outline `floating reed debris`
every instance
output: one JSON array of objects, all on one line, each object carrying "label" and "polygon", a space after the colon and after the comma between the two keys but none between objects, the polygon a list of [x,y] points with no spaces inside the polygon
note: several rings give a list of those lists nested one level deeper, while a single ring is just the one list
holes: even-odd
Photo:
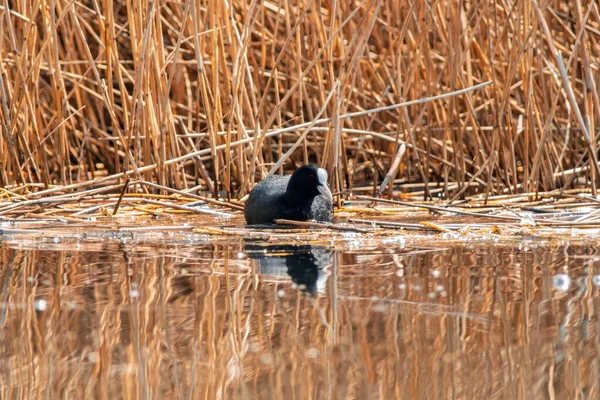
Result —
[{"label": "floating reed debris", "polygon": [[477,217],[487,217],[495,219],[514,221],[521,219],[518,217],[513,217],[498,215],[489,214],[485,214],[461,210],[456,208],[444,207],[434,205],[426,204],[412,203],[403,201],[399,201],[384,199],[379,199],[371,197],[365,196],[357,196],[358,199],[365,200],[370,200],[373,202],[382,202],[392,204],[396,204],[410,207],[414,207],[423,208],[428,210],[433,211],[444,213],[453,213],[466,216]]},{"label": "floating reed debris", "polygon": [[370,225],[374,227],[378,227],[398,229],[418,230],[422,230],[439,231],[439,230],[427,224],[422,224],[408,223],[392,221],[384,221],[361,219],[350,219],[350,222],[361,224]]},{"label": "floating reed debris", "polygon": [[[86,192],[52,196],[34,200],[22,200],[22,196],[14,195],[15,204],[24,206],[5,208],[0,220],[7,223],[0,232],[0,236],[30,235],[49,238],[104,237],[159,237],[185,234],[185,241],[197,234],[197,240],[223,240],[228,237],[238,237],[244,240],[274,243],[295,243],[300,239],[312,242],[334,242],[347,240],[346,232],[360,233],[365,240],[399,235],[398,230],[438,233],[452,233],[466,238],[481,234],[508,238],[519,235],[553,237],[568,229],[572,233],[598,232],[600,228],[600,203],[570,192],[563,199],[555,193],[539,193],[540,200],[534,201],[527,195],[500,196],[487,202],[473,198],[452,205],[447,202],[423,202],[413,197],[410,202],[362,197],[358,202],[350,201],[336,218],[336,222],[332,224],[304,221],[276,220],[277,225],[258,227],[245,227],[240,210],[223,211],[224,207],[206,203],[201,207],[189,207],[189,198],[175,193],[168,195],[137,193],[96,193],[94,188]],[[363,204],[374,200],[394,207],[365,208]],[[114,209],[120,198],[119,213],[114,214]],[[378,211],[376,216],[366,211]]]},{"label": "floating reed debris", "polygon": [[274,222],[279,225],[287,225],[304,227],[309,228],[317,228],[334,230],[339,231],[346,231],[363,233],[367,233],[372,232],[368,230],[356,227],[349,226],[329,223],[316,222],[310,221],[298,221],[283,219],[278,219]]}]

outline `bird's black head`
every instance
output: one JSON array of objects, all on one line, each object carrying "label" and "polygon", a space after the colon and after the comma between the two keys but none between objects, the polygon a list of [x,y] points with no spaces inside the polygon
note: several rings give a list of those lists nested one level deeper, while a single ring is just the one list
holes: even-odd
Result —
[{"label": "bird's black head", "polygon": [[327,180],[328,176],[326,170],[313,165],[304,165],[296,170],[292,175],[288,184],[286,192],[286,196],[301,200],[305,199],[307,200],[312,199],[321,193],[327,200],[332,201],[333,197],[331,192],[327,184]]}]

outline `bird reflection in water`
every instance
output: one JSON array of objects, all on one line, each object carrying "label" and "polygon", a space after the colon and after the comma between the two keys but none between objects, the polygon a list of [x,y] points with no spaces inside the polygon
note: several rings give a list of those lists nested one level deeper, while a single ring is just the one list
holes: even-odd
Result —
[{"label": "bird reflection in water", "polygon": [[332,264],[332,250],[323,246],[299,245],[261,245],[247,244],[244,249],[250,258],[256,260],[261,274],[268,275],[289,275],[292,281],[302,290],[311,294],[319,293],[323,293],[326,285],[327,278],[330,273],[327,267]]}]

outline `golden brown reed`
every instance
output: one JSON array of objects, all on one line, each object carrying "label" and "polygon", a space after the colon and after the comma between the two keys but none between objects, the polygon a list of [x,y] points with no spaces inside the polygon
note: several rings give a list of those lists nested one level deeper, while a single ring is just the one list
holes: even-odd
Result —
[{"label": "golden brown reed", "polygon": [[[1,242],[0,247],[0,349],[4,359],[0,366],[0,392],[3,398],[188,398],[197,399],[265,398],[364,399],[407,398],[573,398],[579,395],[595,399],[599,393],[597,315],[600,305],[591,282],[597,251],[594,246],[552,245],[519,249],[512,244],[493,247],[447,243],[445,248],[422,247],[408,239],[404,248],[366,244],[359,250],[345,250],[334,255],[324,295],[308,296],[289,286],[289,277],[260,275],[254,262],[236,256],[245,249],[239,241],[187,244],[132,242],[125,251],[118,242]],[[567,270],[574,281],[565,293],[553,288],[552,277]]]},{"label": "golden brown reed", "polygon": [[[598,99],[600,12],[596,0],[514,2],[367,0],[351,2],[331,0],[265,1],[243,0],[160,1],[122,0],[112,1],[31,0],[0,3],[0,185],[4,187],[36,183],[29,190],[81,183],[98,177],[117,185],[124,175],[178,189],[201,188],[214,193],[219,189],[239,198],[296,143],[298,147],[291,157],[294,163],[316,162],[328,167],[335,191],[379,184],[389,171],[401,142],[409,147],[398,176],[405,181],[442,182],[446,198],[462,192],[467,184],[487,193],[547,190],[584,184],[596,190],[597,129],[600,119],[600,103]],[[438,95],[488,81],[494,83],[479,90],[424,104],[348,117],[351,113]]]}]

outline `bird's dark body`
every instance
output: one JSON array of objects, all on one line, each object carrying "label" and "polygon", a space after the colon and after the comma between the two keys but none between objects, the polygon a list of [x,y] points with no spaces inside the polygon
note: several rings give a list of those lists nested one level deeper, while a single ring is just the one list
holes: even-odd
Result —
[{"label": "bird's dark body", "polygon": [[272,175],[258,183],[252,190],[246,203],[244,213],[246,221],[249,225],[262,224],[273,224],[275,219],[285,219],[301,221],[309,220],[313,220],[324,222],[330,222],[333,214],[332,204],[321,194],[314,196],[300,191],[297,193],[287,190],[289,181],[291,176]]}]

